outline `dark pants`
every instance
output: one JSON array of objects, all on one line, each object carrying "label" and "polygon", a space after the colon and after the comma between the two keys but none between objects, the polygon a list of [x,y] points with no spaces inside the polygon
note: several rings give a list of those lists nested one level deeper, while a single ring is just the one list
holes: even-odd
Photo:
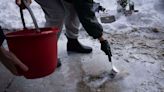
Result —
[{"label": "dark pants", "polygon": [[96,39],[97,38],[101,37],[102,35],[103,29],[101,25],[99,24],[97,19],[95,15],[95,13],[92,9],[93,5],[93,0],[72,0],[72,4],[73,4],[78,15],[80,21],[84,28],[90,36],[91,36]]}]

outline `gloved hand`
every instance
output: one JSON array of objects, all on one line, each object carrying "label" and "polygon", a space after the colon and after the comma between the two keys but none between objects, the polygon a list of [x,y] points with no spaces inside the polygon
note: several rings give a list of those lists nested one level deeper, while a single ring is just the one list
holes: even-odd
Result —
[{"label": "gloved hand", "polygon": [[100,41],[101,45],[101,50],[104,51],[105,54],[111,56],[112,56],[110,46],[107,40],[102,40],[104,41]]},{"label": "gloved hand", "polygon": [[102,6],[101,7],[100,3],[97,3],[93,2],[93,5],[92,10],[95,12],[103,11],[103,13],[106,9]]},{"label": "gloved hand", "polygon": [[103,11],[103,13],[106,9],[102,6],[100,5],[98,8],[99,11]]},{"label": "gloved hand", "polygon": [[121,8],[125,8],[127,5],[128,4],[127,0],[118,0],[117,3],[118,3],[123,7]]}]

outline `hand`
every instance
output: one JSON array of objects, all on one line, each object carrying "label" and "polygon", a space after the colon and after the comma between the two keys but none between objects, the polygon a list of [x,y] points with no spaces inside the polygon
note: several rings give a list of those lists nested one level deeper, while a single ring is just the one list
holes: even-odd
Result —
[{"label": "hand", "polygon": [[104,13],[105,9],[104,7],[99,4],[101,3],[98,3],[94,2],[93,5],[93,10],[94,12],[98,12],[103,11]]},{"label": "hand", "polygon": [[101,45],[101,50],[104,51],[105,54],[108,55],[112,56],[110,46],[107,40],[102,40],[104,41],[100,41]]},{"label": "hand", "polygon": [[[25,9],[26,7],[23,2],[22,0],[15,0],[15,2],[20,8]],[[29,6],[32,2],[32,0],[26,0],[28,5]]]},{"label": "hand", "polygon": [[118,3],[123,7],[121,8],[125,8],[127,5],[128,4],[127,0],[118,0],[117,3]]},{"label": "hand", "polygon": [[21,62],[14,54],[6,50],[2,47],[0,49],[0,60],[2,63],[2,65],[3,63],[5,67],[10,70],[10,72],[14,74],[15,75],[19,75],[17,71],[17,70],[16,66],[23,70],[24,71],[28,71],[28,67]]},{"label": "hand", "polygon": [[103,13],[106,9],[102,6],[100,5],[98,8],[99,11],[103,11]]}]

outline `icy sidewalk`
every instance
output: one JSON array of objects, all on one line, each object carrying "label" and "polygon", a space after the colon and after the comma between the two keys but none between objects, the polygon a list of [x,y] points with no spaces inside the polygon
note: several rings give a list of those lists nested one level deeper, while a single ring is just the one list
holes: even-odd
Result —
[{"label": "icy sidewalk", "polygon": [[[0,92],[163,92],[164,90],[164,49],[164,29],[141,28],[137,28],[139,29],[130,30],[126,32],[119,34],[118,33],[114,34],[105,34],[106,38],[107,36],[111,42],[111,46],[113,55],[113,60],[117,68],[121,69],[121,72],[126,71],[127,75],[122,77],[121,79],[107,80],[97,87],[92,86],[95,85],[99,85],[101,81],[100,77],[103,72],[109,72],[111,68],[110,64],[106,56],[99,50],[100,46],[98,41],[94,40],[87,36],[85,32],[80,32],[80,41],[84,43],[93,47],[93,53],[89,54],[81,54],[67,53],[66,48],[66,39],[63,33],[60,39],[58,47],[59,49],[59,56],[62,61],[62,67],[58,69],[51,75],[40,79],[32,80],[28,80],[22,77],[15,77],[10,74],[4,67],[0,66],[1,70],[0,71],[1,76],[0,77],[1,82],[0,83]],[[92,78],[86,81],[87,77],[91,77]],[[92,85],[89,83],[96,83]]]},{"label": "icy sidewalk", "polygon": [[[99,50],[100,46],[98,42],[94,40],[87,36],[85,32],[80,32],[80,40],[84,43],[93,47],[93,53],[89,54],[74,54],[66,52],[66,39],[64,35],[62,35],[59,41],[59,56],[62,61],[62,67],[58,69],[52,74],[44,78],[33,80],[28,80],[22,77],[15,77],[8,72],[1,64],[0,67],[0,92],[164,92],[164,38],[163,7],[164,3],[163,0],[134,0],[137,4],[137,9],[139,9],[139,13],[127,17],[123,16],[121,17],[115,22],[111,24],[102,24],[105,31],[105,35],[108,39],[110,41],[113,55],[113,60],[116,66],[122,71],[126,71],[127,75],[120,79],[112,80],[106,80],[102,84],[99,82],[102,82],[101,78],[103,72],[109,72],[111,68],[107,58],[104,53]],[[20,28],[22,25],[21,24],[18,7],[14,5],[14,0],[5,0],[0,2],[0,24],[4,27],[13,28]],[[36,12],[37,20],[40,25],[45,24],[44,15],[39,7],[34,2],[32,5],[33,10]],[[26,11],[25,13],[27,14],[26,19],[28,25],[32,26],[32,22]],[[105,0],[96,0],[102,2],[107,6],[109,6],[110,2],[105,4]],[[95,85],[100,85],[97,87],[93,86]],[[106,76],[102,78],[107,78]],[[90,79],[86,79],[89,77]]]}]

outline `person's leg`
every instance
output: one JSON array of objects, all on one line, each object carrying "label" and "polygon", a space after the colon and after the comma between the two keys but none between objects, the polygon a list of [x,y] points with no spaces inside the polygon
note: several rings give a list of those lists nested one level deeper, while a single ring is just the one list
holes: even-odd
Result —
[{"label": "person's leg", "polygon": [[[45,24],[46,27],[55,27],[59,28],[58,38],[59,39],[60,34],[62,30],[64,20],[65,14],[64,8],[62,3],[61,0],[35,0],[41,7],[43,10],[45,14],[46,23]],[[58,60],[57,68],[58,67],[62,66],[61,65],[61,62],[59,57]]]},{"label": "person's leg", "polygon": [[79,30],[80,22],[76,13],[72,4],[67,2],[63,1],[63,5],[65,8],[66,15],[65,16],[65,22],[66,32],[66,36],[70,38],[77,39],[78,38],[78,34]]},{"label": "person's leg", "polygon": [[41,7],[43,9],[45,16],[46,21],[45,26],[48,27],[58,27],[60,32],[58,34],[58,39],[62,30],[65,16],[65,11],[62,3],[61,0],[35,0]]},{"label": "person's leg", "polygon": [[67,51],[71,51],[81,53],[88,53],[92,52],[92,48],[91,48],[87,46],[85,46],[81,44],[80,43],[77,39],[78,39],[78,33],[80,29],[79,30],[80,22],[78,18],[77,13],[75,11],[74,6],[70,3],[63,1],[63,5],[65,8],[66,13],[65,22],[66,32],[66,36],[68,40],[67,45]]},{"label": "person's leg", "polygon": [[95,12],[93,9],[94,1],[92,0],[71,0],[73,5],[74,5],[74,7],[76,11],[80,21],[82,25],[89,35],[96,39],[102,37],[103,33],[101,32],[103,32],[103,28],[102,26],[98,21],[96,17]]}]

